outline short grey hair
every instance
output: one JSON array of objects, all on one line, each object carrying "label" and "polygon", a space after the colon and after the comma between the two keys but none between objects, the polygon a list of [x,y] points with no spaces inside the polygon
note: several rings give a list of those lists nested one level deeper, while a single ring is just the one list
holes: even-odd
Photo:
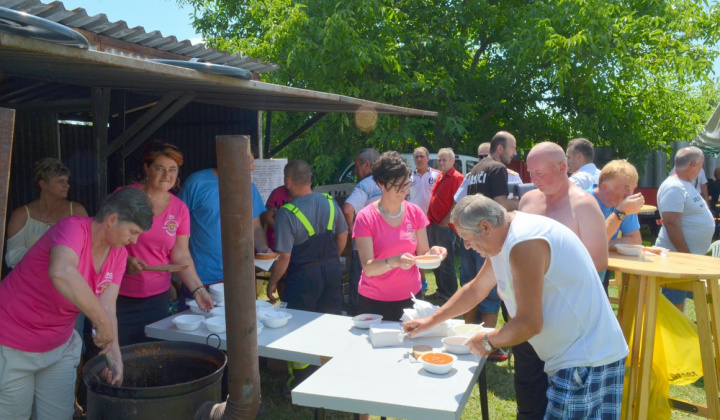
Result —
[{"label": "short grey hair", "polygon": [[692,163],[701,161],[703,158],[703,152],[699,148],[692,146],[680,149],[676,154],[674,162],[676,169],[684,169],[690,166]]},{"label": "short grey hair", "polygon": [[295,184],[304,186],[312,184],[312,172],[309,164],[302,160],[291,160],[284,168],[284,176],[291,179]]},{"label": "short grey hair", "polygon": [[380,155],[376,149],[372,148],[365,148],[358,152],[356,156],[362,163],[367,162],[372,166],[379,157]]},{"label": "short grey hair", "polygon": [[144,191],[133,187],[125,187],[118,190],[106,198],[95,216],[94,221],[99,223],[102,222],[113,213],[117,214],[119,222],[129,222],[138,225],[143,231],[147,231],[152,227],[153,219],[152,205]]},{"label": "short grey hair", "polygon": [[450,155],[450,158],[454,160],[456,156],[452,148],[442,148],[438,151],[437,155],[439,156],[441,154],[446,153]]},{"label": "short grey hair", "polygon": [[452,211],[450,220],[456,227],[473,235],[481,235],[480,223],[484,220],[486,220],[496,227],[504,225],[506,211],[503,207],[492,199],[480,194],[468,195],[459,201]]}]

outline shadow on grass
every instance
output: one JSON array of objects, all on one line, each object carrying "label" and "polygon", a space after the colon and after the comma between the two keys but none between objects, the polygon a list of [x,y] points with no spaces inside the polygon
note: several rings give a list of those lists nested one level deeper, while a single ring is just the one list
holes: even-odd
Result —
[{"label": "shadow on grass", "polygon": [[488,392],[493,394],[498,398],[503,400],[514,401],[515,399],[514,384],[514,370],[508,362],[498,363],[489,362],[485,364],[487,379]]}]

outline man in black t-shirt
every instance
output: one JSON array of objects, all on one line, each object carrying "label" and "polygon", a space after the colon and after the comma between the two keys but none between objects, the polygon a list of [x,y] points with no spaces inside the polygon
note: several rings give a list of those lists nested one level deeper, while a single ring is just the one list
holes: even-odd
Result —
[{"label": "man in black t-shirt", "polygon": [[[467,195],[480,194],[493,199],[509,211],[516,210],[518,205],[518,200],[508,199],[508,174],[506,166],[516,154],[516,139],[508,132],[498,132],[490,142],[490,154],[475,165],[467,176]],[[501,303],[495,287],[484,300],[475,308],[467,312],[464,316],[466,323],[474,323],[478,313],[486,328],[495,328]],[[463,285],[474,279],[484,262],[484,258],[472,249],[464,249],[461,258],[461,269],[460,281]],[[490,361],[506,361],[508,357],[504,351],[498,349],[488,357]]]}]

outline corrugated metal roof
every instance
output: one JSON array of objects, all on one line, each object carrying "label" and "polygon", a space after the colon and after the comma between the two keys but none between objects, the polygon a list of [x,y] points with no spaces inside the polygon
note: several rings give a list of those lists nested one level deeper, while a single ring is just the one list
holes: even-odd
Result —
[{"label": "corrugated metal roof", "polygon": [[330,112],[353,113],[365,107],[372,109],[377,113],[428,117],[437,117],[437,112],[415,109],[369,101],[346,96],[278,85],[251,80],[242,80],[154,62],[97,51],[81,49],[7,33],[0,32],[0,80],[11,89],[4,96],[10,104],[32,104],[34,99],[26,97],[42,89],[52,88],[58,84],[91,87],[134,90],[161,97],[170,92],[182,92],[193,97],[192,101],[244,109],[304,112]]},{"label": "corrugated metal roof", "polygon": [[[168,53],[176,54],[192,58],[200,58],[208,62],[236,67],[259,73],[264,73],[279,69],[278,65],[238,54],[230,54],[229,52],[207,47],[201,43],[193,45],[189,40],[180,41],[174,36],[165,36],[159,31],[148,32],[141,26],[129,28],[125,21],[110,22],[105,14],[89,16],[83,7],[68,11],[62,2],[58,1],[47,4],[37,0],[0,0],[0,6],[20,11],[41,17],[71,27],[149,48],[153,48]],[[113,51],[111,47],[104,47],[103,51],[127,55],[133,55],[126,52]],[[148,58],[138,53],[137,57]]]}]

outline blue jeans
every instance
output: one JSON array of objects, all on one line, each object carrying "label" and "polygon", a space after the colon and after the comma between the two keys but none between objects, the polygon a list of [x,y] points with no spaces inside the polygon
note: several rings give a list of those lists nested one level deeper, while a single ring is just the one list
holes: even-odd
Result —
[{"label": "blue jeans", "polygon": [[358,288],[362,270],[362,267],[358,251],[353,249],[349,274],[349,303],[353,311],[353,315],[358,314],[359,298]]},{"label": "blue jeans", "polygon": [[[472,249],[468,249],[464,247],[464,242],[460,237],[460,243],[462,251],[460,265],[460,285],[463,286],[473,280],[484,264],[485,258]],[[497,285],[490,292],[486,298],[478,304],[476,316],[479,320],[480,314],[485,313],[497,314],[501,305],[501,300],[497,292]]]},{"label": "blue jeans", "polygon": [[438,293],[447,297],[451,297],[458,289],[458,279],[455,271],[454,258],[454,243],[456,235],[452,228],[448,227],[443,227],[431,222],[427,230],[429,243],[430,247],[435,246],[441,246],[447,248],[447,256],[441,263],[439,267],[433,270],[435,274]]}]

